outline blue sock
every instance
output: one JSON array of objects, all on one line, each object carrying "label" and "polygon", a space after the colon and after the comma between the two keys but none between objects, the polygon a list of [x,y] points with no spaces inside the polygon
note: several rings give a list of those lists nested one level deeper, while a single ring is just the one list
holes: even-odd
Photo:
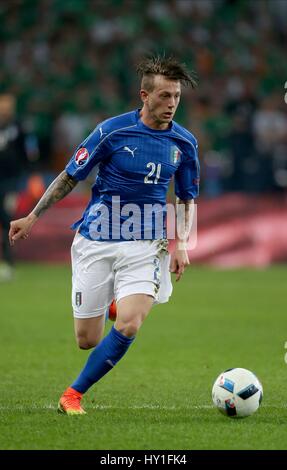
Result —
[{"label": "blue sock", "polygon": [[126,352],[133,341],[135,337],[130,338],[125,336],[114,328],[114,325],[110,331],[95,348],[91,353],[86,364],[78,377],[71,387],[81,393],[85,393],[91,386],[103,377],[106,373],[110,371],[123,356]]}]

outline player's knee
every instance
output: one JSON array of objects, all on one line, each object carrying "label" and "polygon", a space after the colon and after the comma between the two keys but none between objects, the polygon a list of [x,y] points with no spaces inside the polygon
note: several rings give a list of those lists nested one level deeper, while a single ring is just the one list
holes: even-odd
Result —
[{"label": "player's knee", "polygon": [[88,350],[94,347],[95,345],[95,344],[85,341],[81,340],[77,340],[78,347],[83,350]]},{"label": "player's knee", "polygon": [[141,326],[142,322],[139,320],[138,320],[135,319],[127,322],[118,322],[116,325],[116,327],[124,336],[131,337],[135,336],[139,330]]},{"label": "player's knee", "polygon": [[86,340],[82,338],[77,338],[77,343],[79,348],[83,350],[88,350],[96,346],[96,343],[91,342]]},{"label": "player's knee", "polygon": [[101,338],[95,337],[92,338],[87,335],[78,333],[77,332],[76,338],[78,346],[81,349],[86,350],[90,349],[94,347],[99,343],[100,339]]}]

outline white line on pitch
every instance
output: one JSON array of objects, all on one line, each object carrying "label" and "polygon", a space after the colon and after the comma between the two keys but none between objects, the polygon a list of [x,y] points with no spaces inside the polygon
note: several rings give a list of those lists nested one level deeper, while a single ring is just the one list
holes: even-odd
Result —
[{"label": "white line on pitch", "polygon": [[[104,410],[156,410],[177,411],[194,410],[215,409],[214,405],[198,405],[176,406],[171,406],[151,404],[147,404],[128,406],[107,405],[95,404],[87,404],[87,409]],[[6,405],[0,405],[0,411],[17,411],[50,410],[56,410],[57,406],[54,404],[49,404],[40,406],[35,404],[27,405],[21,405],[13,405],[8,406]],[[262,404],[261,407],[271,409],[283,409],[287,408],[287,404],[280,405],[274,405]]]}]

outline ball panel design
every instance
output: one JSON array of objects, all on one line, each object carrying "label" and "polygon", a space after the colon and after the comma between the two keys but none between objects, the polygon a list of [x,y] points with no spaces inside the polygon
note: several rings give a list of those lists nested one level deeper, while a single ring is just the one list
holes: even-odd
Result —
[{"label": "ball panel design", "polygon": [[249,416],[255,412],[259,408],[263,395],[263,389],[261,384],[253,372],[242,368],[232,368],[220,374],[215,381],[212,390],[212,399],[214,404],[218,410],[227,416],[232,417],[241,418]]}]

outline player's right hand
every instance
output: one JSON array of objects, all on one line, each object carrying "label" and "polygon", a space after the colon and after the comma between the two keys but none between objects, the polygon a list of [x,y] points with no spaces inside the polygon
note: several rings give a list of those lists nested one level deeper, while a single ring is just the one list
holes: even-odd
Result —
[{"label": "player's right hand", "polygon": [[27,217],[23,218],[13,221],[10,222],[9,239],[10,245],[13,246],[15,242],[19,239],[24,239],[28,238],[30,232],[32,227],[36,221],[37,220],[37,216],[33,214],[29,214]]}]

